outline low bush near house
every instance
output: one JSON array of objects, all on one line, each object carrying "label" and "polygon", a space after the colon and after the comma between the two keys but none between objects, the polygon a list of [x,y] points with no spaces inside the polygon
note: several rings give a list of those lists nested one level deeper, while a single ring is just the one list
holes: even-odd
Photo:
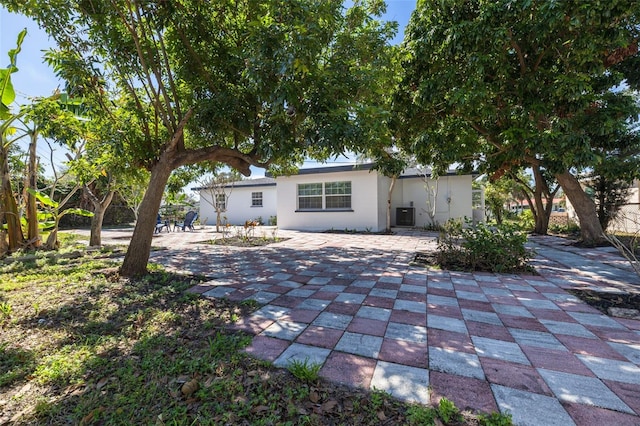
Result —
[{"label": "low bush near house", "polygon": [[505,225],[490,227],[481,223],[474,226],[463,226],[461,221],[449,221],[444,227],[438,241],[438,263],[442,268],[453,269],[472,270],[496,272],[514,272],[531,271],[528,262],[534,252],[525,248],[527,238],[525,233],[516,230],[513,226]]}]

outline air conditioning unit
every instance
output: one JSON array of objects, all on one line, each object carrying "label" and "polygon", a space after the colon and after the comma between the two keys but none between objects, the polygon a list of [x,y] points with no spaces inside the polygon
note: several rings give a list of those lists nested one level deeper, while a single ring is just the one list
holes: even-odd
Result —
[{"label": "air conditioning unit", "polygon": [[400,207],[396,209],[396,226],[415,226],[415,209],[412,207]]}]

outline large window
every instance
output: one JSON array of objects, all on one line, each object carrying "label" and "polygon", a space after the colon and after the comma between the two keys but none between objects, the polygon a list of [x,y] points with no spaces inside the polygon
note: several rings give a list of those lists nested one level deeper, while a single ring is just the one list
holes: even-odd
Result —
[{"label": "large window", "polygon": [[261,192],[252,192],[251,196],[252,198],[252,207],[262,207],[263,205],[263,193]]},{"label": "large window", "polygon": [[351,182],[347,181],[329,182],[324,183],[298,184],[298,210],[338,210],[351,209]]},{"label": "large window", "polygon": [[347,181],[343,182],[333,182],[325,183],[325,191],[326,209],[351,209],[351,182]]},{"label": "large window", "polygon": [[298,208],[301,210],[322,209],[322,183],[314,183],[310,184],[298,184]]},{"label": "large window", "polygon": [[224,194],[217,194],[216,197],[216,209],[220,211],[226,211],[226,195]]}]

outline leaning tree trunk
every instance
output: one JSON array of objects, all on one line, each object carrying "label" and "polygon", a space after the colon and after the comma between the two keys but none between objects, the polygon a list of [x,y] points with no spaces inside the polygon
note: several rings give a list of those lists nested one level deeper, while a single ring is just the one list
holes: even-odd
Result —
[{"label": "leaning tree trunk", "polygon": [[532,168],[534,173],[535,187],[534,195],[535,205],[535,222],[534,233],[538,235],[548,235],[548,230],[550,217],[553,205],[553,199],[558,189],[552,193],[551,193],[538,165],[534,165]]},{"label": "leaning tree trunk", "polygon": [[547,235],[549,226],[550,217],[552,209],[552,200],[547,200],[547,204],[543,206],[537,207],[537,213],[535,217],[535,224],[534,233],[538,235]]},{"label": "leaning tree trunk", "polygon": [[591,200],[582,188],[576,178],[570,172],[566,171],[555,175],[556,178],[573,207],[579,219],[580,225],[582,243],[588,246],[595,246],[606,242],[605,235],[601,226],[597,215],[595,203]]},{"label": "leaning tree trunk", "polygon": [[546,235],[548,228],[548,218],[545,214],[545,210],[542,193],[542,185],[540,181],[542,178],[541,174],[538,169],[536,173],[536,167],[533,167],[535,181],[534,194],[534,215],[535,223],[533,232],[538,235]]},{"label": "leaning tree trunk", "polygon": [[128,277],[134,277],[143,275],[147,273],[147,265],[150,255],[151,244],[157,220],[157,213],[160,207],[165,187],[172,171],[170,163],[170,157],[166,151],[160,157],[159,161],[152,167],[150,182],[140,205],[139,214],[129,246],[120,270],[120,275]]},{"label": "leaning tree trunk", "polygon": [[111,190],[107,194],[102,200],[97,199],[93,193],[89,195],[90,198],[94,207],[94,214],[91,219],[90,236],[89,246],[101,246],[101,233],[103,221],[106,211],[114,197],[115,191]]},{"label": "leaning tree trunk", "polygon": [[48,236],[45,244],[45,248],[48,250],[58,250],[60,245],[58,239],[57,240],[58,230],[59,220],[57,219],[54,227],[50,232]]},{"label": "leaning tree trunk", "polygon": [[19,212],[11,186],[8,163],[8,152],[0,146],[0,225],[6,221],[7,227],[6,233],[8,238],[7,251],[12,252],[20,248],[24,245],[24,235],[22,231]]},{"label": "leaning tree trunk", "polygon": [[27,181],[25,187],[27,205],[26,206],[27,234],[27,238],[29,246],[35,248],[40,247],[42,242],[39,234],[37,205],[35,195],[26,191],[27,187],[35,191],[37,188],[37,162],[36,147],[38,135],[37,131],[31,134],[31,140],[29,146],[29,157]]}]

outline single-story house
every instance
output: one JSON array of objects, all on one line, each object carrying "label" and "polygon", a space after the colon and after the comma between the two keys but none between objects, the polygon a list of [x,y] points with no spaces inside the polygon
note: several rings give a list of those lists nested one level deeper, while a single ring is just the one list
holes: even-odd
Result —
[{"label": "single-story house", "polygon": [[199,216],[201,224],[215,225],[217,216],[216,204],[221,208],[221,222],[236,225],[243,224],[247,221],[260,220],[264,224],[268,224],[270,219],[276,217],[276,180],[270,176],[262,178],[238,181],[215,190],[206,187],[194,188],[199,191],[200,197]]},{"label": "single-story house", "polygon": [[[277,226],[282,229],[317,231],[335,230],[380,231],[386,229],[387,203],[391,179],[373,170],[373,164],[358,164],[301,169],[295,175],[236,182],[227,201],[225,216],[230,224],[242,224],[246,220],[261,217],[266,225],[270,216],[277,216]],[[472,174],[462,175],[449,173],[434,180],[416,169],[407,169],[396,181],[391,198],[391,225],[423,227],[444,223],[451,218],[472,218],[474,213],[472,203]],[[200,193],[200,215],[202,223],[215,224],[215,211],[205,188],[196,188]],[[252,203],[256,196],[261,197],[263,204],[258,208]]]}]

